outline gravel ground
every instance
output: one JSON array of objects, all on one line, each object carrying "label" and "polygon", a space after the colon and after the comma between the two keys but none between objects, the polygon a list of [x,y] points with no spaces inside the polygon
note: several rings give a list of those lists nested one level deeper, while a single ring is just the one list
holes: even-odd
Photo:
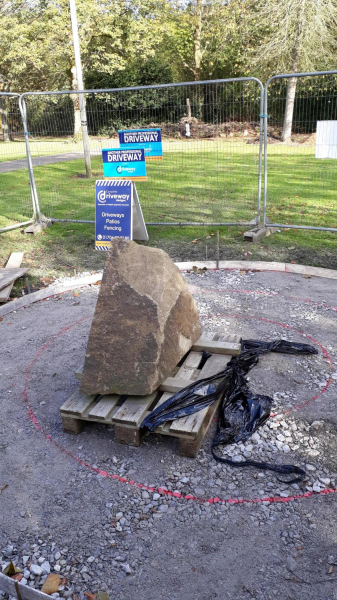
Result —
[{"label": "gravel ground", "polygon": [[[194,599],[289,599],[337,600],[337,537],[335,511],[337,477],[336,352],[337,282],[289,274],[224,272],[186,273],[186,279],[196,299],[205,330],[240,334],[244,338],[267,339],[283,338],[317,344],[319,355],[302,357],[267,354],[249,374],[253,390],[273,396],[275,416],[246,443],[224,449],[224,455],[239,461],[246,458],[304,466],[308,475],[302,485],[281,483],[272,472],[230,467],[215,462],[210,455],[210,442],[217,423],[213,423],[197,459],[179,458],[174,438],[149,436],[139,449],[115,444],[112,427],[90,423],[78,437],[63,433],[58,408],[78,385],[73,372],[82,363],[98,290],[97,285],[55,297],[5,316],[1,324],[1,355],[0,398],[2,411],[0,484],[1,494],[0,564],[2,568],[11,560],[22,569],[27,585],[40,589],[49,572],[61,574],[63,583],[55,597],[85,599],[84,592],[108,591],[111,599]],[[25,384],[32,413],[29,419],[24,393]],[[199,500],[185,500],[187,494]],[[176,492],[176,498],[164,492]],[[221,502],[206,501],[217,497]]]}]

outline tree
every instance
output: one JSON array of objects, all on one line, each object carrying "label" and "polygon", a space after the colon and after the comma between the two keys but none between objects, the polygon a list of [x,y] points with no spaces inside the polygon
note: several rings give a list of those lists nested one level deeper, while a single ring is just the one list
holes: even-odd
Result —
[{"label": "tree", "polygon": [[[335,65],[335,54],[337,47],[337,0],[260,0],[256,3],[255,0],[250,4],[249,11],[250,18],[247,27],[249,40],[247,58],[253,57],[253,68],[260,76],[262,70],[268,77],[276,72],[290,73],[319,70],[327,70]],[[284,120],[281,139],[286,142],[291,136],[297,80],[297,78],[288,78]]]},{"label": "tree", "polygon": [[245,3],[241,0],[191,0],[186,3],[177,2],[172,4],[170,19],[171,26],[170,37],[173,53],[179,58],[181,77],[191,79],[191,73],[195,81],[215,77],[234,76],[239,65],[240,49],[240,42],[238,34],[238,26],[245,8]]},{"label": "tree", "polygon": [[[13,91],[77,89],[69,8],[69,0],[8,0],[1,10],[0,59],[0,90]],[[136,58],[140,61],[155,55],[163,36],[167,29],[165,15],[167,4],[165,0],[76,0],[79,29],[80,44],[84,77],[92,72],[112,75],[126,69],[129,63]],[[78,135],[80,124],[78,98],[76,94],[72,95],[74,114],[74,136]]]}]

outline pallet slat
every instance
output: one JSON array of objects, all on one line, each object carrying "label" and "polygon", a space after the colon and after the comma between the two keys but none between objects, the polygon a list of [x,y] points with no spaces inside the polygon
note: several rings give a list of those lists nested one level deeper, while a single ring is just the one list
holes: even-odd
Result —
[{"label": "pallet slat", "polygon": [[[24,254],[23,252],[12,252],[7,262],[5,269],[19,268],[22,262]],[[0,295],[0,302],[2,303],[8,301],[12,289],[14,284],[14,281],[8,285],[2,289],[1,288]]]},{"label": "pallet slat", "polygon": [[159,388],[160,391],[171,392],[175,393],[186,387],[189,383],[188,380],[176,377],[168,377],[161,385]]},{"label": "pallet slat", "polygon": [[96,395],[87,395],[83,393],[78,389],[60,408],[61,413],[76,415],[80,417],[84,415],[87,411],[94,403]]},{"label": "pallet slat", "polygon": [[[208,411],[212,407],[206,407],[206,408],[187,417],[173,421],[170,427],[170,433],[189,433],[192,435],[197,435],[199,430]],[[198,379],[206,378],[216,374],[217,373],[226,368],[227,365],[231,358],[230,356],[220,355],[212,355],[205,364],[198,377]]]},{"label": "pallet slat", "polygon": [[203,350],[218,354],[236,355],[240,354],[241,350],[241,345],[237,343],[214,341],[208,341],[201,337],[193,346],[192,349],[195,351],[201,351]]},{"label": "pallet slat", "polygon": [[[190,353],[185,360],[181,368],[185,368],[185,371],[181,372],[179,369],[177,376],[183,377],[183,380],[185,380],[185,387],[189,384],[189,380],[194,379],[195,373],[198,369],[186,369],[186,364],[199,365],[202,357],[202,353],[190,352]],[[156,409],[167,400],[172,397],[173,394],[169,392],[164,392],[159,400],[156,405]],[[170,422],[159,426],[156,430],[156,433],[169,434],[170,426]]]},{"label": "pallet slat", "polygon": [[0,290],[2,290],[7,287],[18,278],[25,274],[29,271],[29,268],[8,268],[8,266],[4,267],[6,268],[0,268]]},{"label": "pallet slat", "polygon": [[91,409],[87,415],[88,419],[92,418],[105,420],[108,419],[119,400],[121,396],[117,395],[107,395],[98,400],[97,404]]},{"label": "pallet slat", "polygon": [[145,396],[133,396],[128,397],[122,405],[118,409],[112,418],[112,423],[126,424],[136,426],[140,424],[148,409],[154,400],[157,394],[156,390],[151,395]]},{"label": "pallet slat", "polygon": [[187,356],[180,368],[178,370],[176,374],[177,377],[180,378],[190,380],[188,379],[193,379],[202,358],[202,352],[197,352],[191,351]]}]

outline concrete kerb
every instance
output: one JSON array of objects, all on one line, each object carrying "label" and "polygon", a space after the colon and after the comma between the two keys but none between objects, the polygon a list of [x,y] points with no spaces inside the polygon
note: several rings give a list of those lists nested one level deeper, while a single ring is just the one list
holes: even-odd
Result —
[{"label": "concrete kerb", "polygon": [[[311,276],[337,280],[337,271],[335,270],[296,264],[273,262],[253,261],[219,261],[219,270],[231,270],[260,271],[273,271]],[[60,283],[52,284],[46,288],[12,301],[0,308],[0,317],[19,309],[26,307],[34,303],[55,295],[90,285],[95,285],[102,279],[102,271],[95,274],[81,277]],[[181,271],[194,270],[192,268],[212,270],[217,270],[216,265],[216,261],[198,261],[194,262],[179,262],[175,263]]]}]

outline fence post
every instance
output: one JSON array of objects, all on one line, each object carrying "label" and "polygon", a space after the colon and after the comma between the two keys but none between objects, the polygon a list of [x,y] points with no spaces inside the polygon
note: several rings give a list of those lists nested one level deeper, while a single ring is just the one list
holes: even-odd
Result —
[{"label": "fence post", "polygon": [[263,206],[263,227],[266,228],[266,219],[267,197],[267,156],[268,144],[267,146],[268,140],[268,116],[267,112],[268,108],[268,91],[269,79],[265,85],[264,92],[263,119],[264,125],[263,124],[264,134],[264,173]]},{"label": "fence post", "polygon": [[[33,223],[35,219],[35,205],[33,197],[32,196],[32,199],[33,218],[28,219],[28,220],[3,227],[0,227],[0,233],[1,233],[13,230]],[[16,93],[4,92],[0,92],[0,98],[16,98],[18,101],[18,106],[19,104],[20,94]],[[2,119],[4,117],[3,113],[2,115]],[[8,128],[8,124],[7,122],[7,126]],[[1,114],[1,110],[0,113]]]},{"label": "fence post", "polygon": [[263,150],[264,128],[263,110],[264,106],[264,85],[260,82],[261,91],[260,102],[260,121],[259,144],[259,156],[258,179],[258,187],[257,210],[257,228],[260,228],[261,214],[261,204],[262,182],[262,162]]},{"label": "fence post", "polygon": [[33,207],[33,215],[34,221],[40,221],[42,216],[40,210],[38,197],[33,169],[29,140],[29,134],[27,126],[27,121],[26,106],[22,94],[19,99],[19,107],[23,124],[25,141],[27,161],[28,171],[30,183],[31,192]]},{"label": "fence post", "polygon": [[[267,113],[268,109],[268,93],[269,85],[273,80],[282,79],[293,79],[295,80],[302,77],[315,77],[329,75],[337,75],[337,70],[331,71],[321,71],[311,72],[295,73],[275,75],[269,78],[265,84],[264,95],[264,170],[264,186],[263,209],[263,226],[266,226],[267,217],[266,213],[267,209],[267,190],[268,152],[268,142],[267,138],[268,130],[268,117]],[[300,225],[278,224],[274,224],[274,227],[282,227],[317,230],[336,231],[336,228],[321,227],[309,225],[308,226]]]}]

